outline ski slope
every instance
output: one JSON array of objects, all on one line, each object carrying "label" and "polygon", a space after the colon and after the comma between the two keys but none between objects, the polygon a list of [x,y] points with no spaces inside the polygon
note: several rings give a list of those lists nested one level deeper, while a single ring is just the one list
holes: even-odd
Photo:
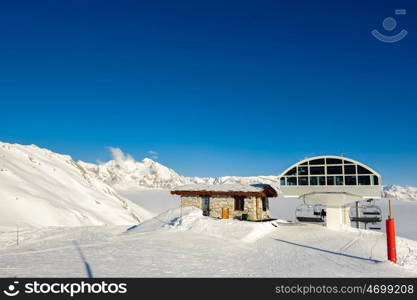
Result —
[{"label": "ski slope", "polygon": [[164,213],[155,218],[130,228],[121,226],[29,229],[22,232],[20,246],[15,245],[15,232],[4,232],[0,234],[0,277],[86,277],[86,269],[72,241],[77,241],[95,277],[406,277],[417,277],[417,242],[401,238],[397,240],[398,246],[399,264],[396,265],[386,261],[385,235],[379,233],[360,230],[336,232],[317,225],[305,225],[277,222],[274,227],[270,222],[261,223],[243,222],[232,220],[224,221],[202,216],[201,211],[189,209],[176,209]]}]

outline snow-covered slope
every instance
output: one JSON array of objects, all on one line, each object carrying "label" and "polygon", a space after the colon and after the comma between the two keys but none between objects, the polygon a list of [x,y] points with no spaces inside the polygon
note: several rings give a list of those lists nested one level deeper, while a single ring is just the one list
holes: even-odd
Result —
[{"label": "snow-covered slope", "polygon": [[33,145],[25,146],[0,142],[0,227],[33,226],[70,226],[114,224],[112,225],[135,224],[150,217],[149,213],[137,205],[121,197],[109,186],[88,173],[82,166],[73,160],[70,156],[57,154]]},{"label": "snow-covered slope", "polygon": [[403,186],[393,185],[389,185],[384,187],[384,192],[387,198],[392,198],[404,201],[417,201],[417,187]]}]

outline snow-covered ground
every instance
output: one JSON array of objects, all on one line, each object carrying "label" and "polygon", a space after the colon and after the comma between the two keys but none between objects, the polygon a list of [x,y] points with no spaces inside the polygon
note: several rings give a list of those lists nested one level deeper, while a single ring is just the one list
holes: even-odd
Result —
[{"label": "snow-covered ground", "polygon": [[328,230],[322,226],[285,223],[276,223],[277,228],[269,222],[257,223],[232,220],[225,221],[201,216],[201,211],[188,209],[177,209],[162,214],[137,226],[129,228],[121,226],[31,229],[21,232],[20,246],[15,245],[15,232],[4,232],[0,234],[0,276],[21,277],[82,277],[86,276],[86,270],[73,241],[77,241],[95,277],[305,277],[394,277],[417,276],[417,241],[398,239],[399,264],[395,265],[386,261],[385,236],[379,233],[355,230],[339,232]]},{"label": "snow-covered ground", "polygon": [[[276,227],[269,222],[257,223],[232,220],[219,220],[201,216],[201,211],[189,208],[178,209],[178,197],[172,195],[166,190],[143,190],[122,194],[128,198],[156,214],[170,207],[176,207],[138,225],[132,226],[107,226],[60,228],[55,227],[23,229],[19,232],[19,246],[16,245],[16,231],[0,231],[0,277],[10,276],[14,277],[35,276],[64,277],[68,276],[79,277],[86,276],[86,270],[74,243],[78,242],[96,277],[305,277],[365,277],[408,276],[417,277],[417,241],[409,240],[401,237],[397,238],[399,265],[386,262],[386,246],[385,235],[381,233],[354,229],[341,232],[328,230],[321,225],[307,225],[278,222]],[[290,198],[271,199],[271,209],[275,217],[285,220],[294,219],[294,211],[300,200]],[[403,211],[398,210],[396,202],[393,209],[400,215]]]}]

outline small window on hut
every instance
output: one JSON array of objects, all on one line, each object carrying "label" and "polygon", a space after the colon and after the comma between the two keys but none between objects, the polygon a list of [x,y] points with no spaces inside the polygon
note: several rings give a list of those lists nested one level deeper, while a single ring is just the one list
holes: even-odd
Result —
[{"label": "small window on hut", "polygon": [[262,197],[262,207],[263,211],[267,211],[265,210],[269,209],[269,207],[268,198],[264,197]]},{"label": "small window on hut", "polygon": [[236,211],[243,211],[244,209],[244,201],[245,197],[241,196],[235,196],[234,199],[234,206]]}]

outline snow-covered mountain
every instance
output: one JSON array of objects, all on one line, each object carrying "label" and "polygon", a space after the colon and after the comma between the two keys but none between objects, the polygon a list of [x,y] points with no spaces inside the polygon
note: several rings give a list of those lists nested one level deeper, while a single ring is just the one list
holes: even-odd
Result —
[{"label": "snow-covered mountain", "polygon": [[241,177],[236,176],[212,177],[188,177],[180,175],[175,171],[149,158],[146,158],[139,162],[134,160],[130,155],[125,155],[119,148],[111,148],[114,159],[106,163],[96,164],[81,162],[78,163],[91,174],[114,188],[118,190],[125,190],[137,188],[154,189],[169,189],[178,186],[192,183],[203,184],[213,184],[240,183],[244,184],[263,183],[274,185],[278,185],[278,176],[263,176]]},{"label": "snow-covered mountain", "polygon": [[94,176],[115,188],[123,190],[131,188],[170,188],[179,185],[185,184],[188,182],[186,178],[180,175],[173,170],[166,167],[156,162],[151,159],[147,158],[140,162],[135,161],[131,156],[123,154],[120,149],[111,149],[114,159],[106,163],[96,164],[81,162],[78,163],[89,172],[93,176]]},{"label": "snow-covered mountain", "polygon": [[46,149],[42,149],[34,145],[26,146],[15,144],[0,143],[0,227],[12,227],[29,225],[34,226],[70,226],[114,224],[112,225],[135,224],[150,217],[149,213],[144,209],[118,195],[113,188],[89,173],[69,156],[54,153]]},{"label": "snow-covered mountain", "polygon": [[386,185],[388,186],[384,186],[384,192],[386,197],[391,198],[397,199],[405,201],[417,201],[417,187],[406,186],[390,185]]}]

